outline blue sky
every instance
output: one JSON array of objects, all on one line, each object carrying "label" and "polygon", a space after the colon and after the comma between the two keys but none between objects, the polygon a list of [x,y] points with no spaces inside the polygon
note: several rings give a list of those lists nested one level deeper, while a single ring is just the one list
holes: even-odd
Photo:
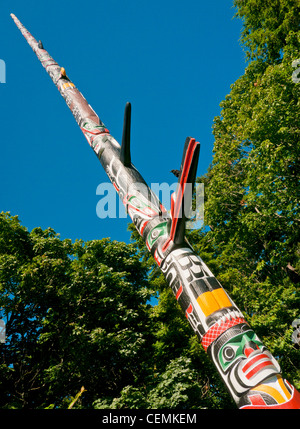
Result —
[{"label": "blue sky", "polygon": [[246,66],[244,53],[239,42],[242,23],[233,17],[232,1],[172,0],[148,1],[144,0],[62,1],[54,0],[50,2],[14,0],[0,3],[0,58],[6,63],[6,84],[0,83],[1,102],[0,107],[1,118],[0,139],[1,148],[0,165],[0,210],[19,216],[21,223],[29,229],[40,226],[44,229],[50,226],[63,238],[90,240],[108,237],[114,240],[129,242],[130,236],[126,226],[130,219],[99,219],[96,214],[96,206],[100,197],[96,193],[97,186],[108,180],[99,162],[86,141],[60,94],[10,17],[13,12],[37,40],[41,39],[46,50],[66,70],[69,77],[83,94],[116,139],[121,142],[124,106],[127,101],[132,102],[132,161],[149,185],[154,182],[174,183],[174,177],[169,170],[179,168],[185,137],[190,136],[201,142],[198,176],[204,174],[212,160],[214,139],[212,133],[213,118],[220,114],[220,103],[230,91],[230,85],[243,74]]}]

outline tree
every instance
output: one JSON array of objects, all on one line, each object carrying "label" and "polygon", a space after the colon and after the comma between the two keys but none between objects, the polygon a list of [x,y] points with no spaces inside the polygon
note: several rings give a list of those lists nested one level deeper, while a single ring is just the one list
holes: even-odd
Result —
[{"label": "tree", "polygon": [[0,306],[4,311],[7,322],[7,342],[1,345],[0,399],[1,407],[28,407],[32,408],[63,407],[69,404],[71,396],[76,394],[84,385],[85,391],[80,403],[89,406],[100,394],[116,396],[123,387],[131,383],[138,383],[147,371],[149,351],[153,342],[148,300],[151,293],[146,287],[146,270],[135,255],[134,246],[103,239],[88,242],[63,240],[50,228],[44,231],[40,227],[28,232],[19,222],[17,217],[2,213],[0,219]]},{"label": "tree", "polygon": [[236,16],[243,19],[243,27],[241,41],[245,48],[247,53],[247,57],[252,60],[259,59],[272,63],[280,61],[283,50],[285,50],[288,44],[287,38],[292,34],[296,34],[299,32],[300,6],[298,0],[234,0],[234,5],[237,9]]}]

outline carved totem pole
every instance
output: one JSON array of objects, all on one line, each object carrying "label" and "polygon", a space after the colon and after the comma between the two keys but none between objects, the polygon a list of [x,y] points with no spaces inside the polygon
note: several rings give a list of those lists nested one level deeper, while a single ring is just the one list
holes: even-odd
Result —
[{"label": "carved totem pole", "polygon": [[170,216],[131,162],[130,147],[130,128],[131,106],[128,102],[125,109],[123,134],[121,146],[116,141],[83,96],[67,76],[64,68],[60,67],[43,47],[42,43],[34,38],[12,13],[12,18],[62,95],[91,147],[95,153],[120,197],[130,217],[161,270],[199,340],[213,362],[238,407],[244,409],[300,409],[300,393],[287,381],[282,378],[279,364],[244,319],[243,315],[202,260],[194,251],[185,238],[185,224],[187,219],[184,208],[192,204],[192,194],[188,185],[195,182],[200,144],[193,138],[188,137],[185,142],[176,191],[172,194]]}]

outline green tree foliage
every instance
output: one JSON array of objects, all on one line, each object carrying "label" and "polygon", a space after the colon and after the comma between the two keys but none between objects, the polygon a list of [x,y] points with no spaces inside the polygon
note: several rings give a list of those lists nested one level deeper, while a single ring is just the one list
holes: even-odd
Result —
[{"label": "green tree foliage", "polygon": [[26,407],[67,406],[73,396],[84,386],[86,390],[82,396],[82,404],[91,404],[100,394],[116,396],[122,388],[143,378],[149,364],[148,345],[153,343],[148,300],[151,293],[147,290],[146,270],[138,259],[133,246],[104,239],[87,242],[63,240],[50,228],[44,231],[38,227],[29,233],[19,222],[17,218],[1,213],[0,218],[0,306],[4,311],[7,322],[7,339],[5,344],[1,344],[0,389],[0,407]]},{"label": "green tree foliage", "polygon": [[236,16],[243,19],[244,22],[241,40],[246,49],[247,57],[251,59],[256,59],[260,58],[264,60],[272,63],[280,60],[283,51],[288,44],[288,36],[299,33],[300,9],[300,5],[298,0],[234,0],[234,4],[237,8]]}]

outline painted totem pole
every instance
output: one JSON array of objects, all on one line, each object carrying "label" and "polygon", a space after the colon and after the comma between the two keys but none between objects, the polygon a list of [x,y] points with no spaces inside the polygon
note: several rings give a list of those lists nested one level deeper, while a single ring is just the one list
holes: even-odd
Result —
[{"label": "painted totem pole", "polygon": [[188,137],[185,142],[176,191],[172,194],[170,215],[164,208],[157,197],[147,185],[131,161],[130,148],[130,128],[131,106],[128,102],[125,109],[122,145],[116,141],[83,96],[67,76],[65,70],[58,65],[43,47],[42,43],[34,38],[12,13],[12,18],[62,95],[91,147],[96,154],[143,240],[159,266],[194,331],[213,362],[238,407],[244,409],[300,409],[300,395],[290,383],[282,378],[279,364],[263,344],[244,319],[243,315],[202,260],[194,251],[185,238],[185,224],[187,219],[183,208],[191,205],[192,196],[190,184],[195,182],[200,145],[194,138]]}]

